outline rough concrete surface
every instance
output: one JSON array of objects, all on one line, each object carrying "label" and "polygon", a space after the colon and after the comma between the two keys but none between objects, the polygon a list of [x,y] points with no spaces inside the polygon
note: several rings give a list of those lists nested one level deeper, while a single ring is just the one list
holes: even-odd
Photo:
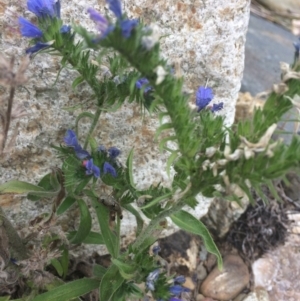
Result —
[{"label": "rough concrete surface", "polygon": [[[205,85],[207,78],[215,94],[215,102],[224,101],[223,113],[226,117],[227,124],[231,124],[234,118],[235,104],[240,86],[244,64],[244,45],[249,16],[250,0],[195,0],[169,1],[124,0],[123,5],[129,17],[142,18],[147,23],[157,23],[161,31],[164,54],[172,62],[179,59],[188,87],[194,91],[201,85]],[[0,171],[0,183],[13,179],[26,180],[35,183],[54,166],[59,166],[60,162],[50,147],[50,143],[59,144],[68,128],[74,128],[75,119],[82,110],[69,111],[64,109],[83,102],[83,110],[95,111],[90,90],[85,84],[80,85],[76,91],[72,90],[70,80],[76,78],[76,72],[64,68],[57,82],[53,87],[60,66],[58,57],[43,54],[36,56],[29,67],[27,74],[29,81],[25,87],[18,88],[15,99],[15,104],[23,108],[28,115],[21,119],[15,144],[6,156],[1,158]],[[135,180],[139,188],[145,188],[154,182],[161,182],[165,185],[170,185],[170,180],[165,171],[167,154],[159,154],[158,146],[153,139],[158,123],[156,116],[142,119],[138,107],[131,105],[125,105],[117,113],[104,113],[94,135],[99,143],[107,147],[116,146],[122,150],[121,161],[124,162],[131,148],[135,150],[134,170]],[[14,55],[18,57],[24,55],[24,49],[29,45],[28,40],[20,36],[17,26],[17,18],[21,15],[34,21],[34,16],[26,10],[26,1],[12,0],[0,0],[0,52],[7,56]],[[49,209],[50,201],[33,203],[20,196],[1,196],[0,204],[17,226],[25,225],[34,217]],[[80,24],[93,31],[94,25],[87,15],[86,8],[92,7],[103,13],[109,12],[103,0],[88,0],[82,1],[62,0],[62,18],[65,24]],[[123,230],[132,233],[135,222],[125,214]],[[203,200],[197,210],[197,217],[206,213],[210,201]],[[81,140],[88,127],[88,123],[82,123]]]}]

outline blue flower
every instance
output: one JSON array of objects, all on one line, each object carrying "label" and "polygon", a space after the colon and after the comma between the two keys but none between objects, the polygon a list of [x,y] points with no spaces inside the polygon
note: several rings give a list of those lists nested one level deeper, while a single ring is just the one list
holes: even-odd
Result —
[{"label": "blue flower", "polygon": [[136,27],[139,22],[137,19],[124,19],[126,20],[122,20],[120,24],[122,33],[122,36],[125,38],[129,38],[131,34],[131,31]]},{"label": "blue flower", "polygon": [[221,103],[215,104],[214,103],[211,109],[211,110],[213,113],[218,111],[222,109],[223,109],[223,102],[219,102]]},{"label": "blue flower", "polygon": [[89,152],[85,150],[79,145],[77,145],[79,146],[74,148],[75,154],[80,160],[82,160],[88,157],[90,157],[90,156]]},{"label": "blue flower", "polygon": [[158,254],[161,250],[160,246],[158,244],[156,247],[155,245],[152,249],[152,251],[154,255],[158,255]]},{"label": "blue flower", "polygon": [[23,17],[19,17],[19,22],[21,33],[22,36],[30,38],[40,38],[43,36],[43,32],[36,26]]},{"label": "blue flower", "polygon": [[67,130],[66,136],[64,137],[64,141],[67,146],[74,148],[75,153],[78,158],[82,160],[90,156],[91,155],[87,152],[89,151],[84,150],[78,142],[75,132],[71,130]]},{"label": "blue flower", "polygon": [[184,276],[181,275],[174,278],[174,283],[181,284],[185,282],[186,280]]},{"label": "blue flower", "polygon": [[119,0],[107,0],[108,5],[109,3],[109,8],[115,15],[119,20],[122,16],[122,13],[121,4]]},{"label": "blue flower", "polygon": [[118,156],[119,156],[121,152],[118,148],[114,147],[110,147],[108,150],[108,153],[110,158],[114,159]]},{"label": "blue flower", "polygon": [[76,134],[73,130],[67,130],[67,132],[64,138],[64,141],[67,146],[76,148],[76,147],[80,146],[79,145]]},{"label": "blue flower", "polygon": [[172,297],[168,300],[171,301],[181,301],[183,300],[173,297]]},{"label": "blue flower", "polygon": [[27,6],[28,10],[35,14],[36,16],[41,18],[50,17],[56,17],[60,18],[60,1],[58,0],[28,0],[27,2]]},{"label": "blue flower", "polygon": [[104,174],[108,173],[112,175],[113,177],[117,177],[117,173],[115,169],[112,165],[107,162],[105,162],[103,166],[103,168]]},{"label": "blue flower", "polygon": [[56,17],[61,18],[60,12],[61,10],[60,0],[54,0],[56,1],[54,7],[54,9]]},{"label": "blue flower", "polygon": [[114,28],[114,26],[109,24],[106,18],[99,13],[95,10],[92,8],[90,8],[86,11],[89,13],[90,17],[96,24],[97,29],[101,34],[100,39],[102,39],[106,37]]},{"label": "blue flower", "polygon": [[60,29],[60,33],[65,34],[65,33],[69,33],[71,30],[71,26],[69,25],[63,25]]},{"label": "blue flower", "polygon": [[[149,80],[148,82],[147,78],[142,78],[136,81],[136,86],[138,89],[142,89],[143,87],[144,86],[149,84]],[[152,87],[150,86],[146,86],[145,90],[144,88],[144,93],[146,93],[152,89]]]},{"label": "blue flower", "polygon": [[214,96],[211,88],[207,88],[200,86],[197,91],[196,94],[196,104],[198,108],[198,112],[204,108],[210,103]]},{"label": "blue flower", "polygon": [[146,281],[146,286],[148,290],[153,291],[155,290],[155,288],[154,284],[157,280],[159,276],[160,272],[160,269],[157,269],[155,270],[148,275]]},{"label": "blue flower", "polygon": [[83,162],[84,165],[86,169],[86,174],[88,175],[92,175],[92,174],[97,178],[101,177],[100,176],[100,168],[97,166],[93,164],[93,159],[89,159],[89,160]]},{"label": "blue flower", "polygon": [[183,287],[180,285],[175,285],[171,286],[169,290],[171,293],[172,294],[176,296],[180,295],[183,292],[190,292],[190,289]]},{"label": "blue flower", "polygon": [[34,46],[27,48],[25,52],[27,53],[25,54],[32,54],[37,52],[52,45],[52,42],[43,43],[41,42],[37,42]]}]

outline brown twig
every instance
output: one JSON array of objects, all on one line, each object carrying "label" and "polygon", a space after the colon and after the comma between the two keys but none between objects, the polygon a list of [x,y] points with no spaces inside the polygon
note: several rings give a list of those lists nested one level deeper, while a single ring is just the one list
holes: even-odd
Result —
[{"label": "brown twig", "polygon": [[1,147],[1,151],[0,153],[2,153],[5,147],[7,139],[9,127],[10,127],[11,115],[12,111],[13,101],[15,91],[15,87],[11,87],[10,90],[8,101],[8,105],[7,110],[4,127],[3,138],[2,136]]}]

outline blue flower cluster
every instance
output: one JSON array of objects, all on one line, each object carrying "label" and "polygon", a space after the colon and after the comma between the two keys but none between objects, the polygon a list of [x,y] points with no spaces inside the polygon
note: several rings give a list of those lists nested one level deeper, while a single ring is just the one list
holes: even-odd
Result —
[{"label": "blue flower cluster", "polygon": [[[53,18],[60,18],[60,0],[27,0],[27,6],[28,10],[35,14],[38,18],[42,19]],[[23,17],[19,17],[19,23],[21,35],[28,38],[40,39],[44,36],[42,30],[32,23]],[[42,49],[49,47],[53,42],[44,42],[39,41],[32,47],[26,49],[26,54],[32,54]],[[70,32],[71,26],[63,25],[60,30],[62,34]]]},{"label": "blue flower cluster", "polygon": [[[198,112],[202,110],[207,107],[213,98],[214,96],[211,88],[208,87],[208,88],[200,86],[197,91],[196,94],[196,104],[198,108]],[[212,107],[210,107],[210,109],[212,112],[216,112],[222,109],[223,109],[223,102],[220,102],[222,103],[215,104],[214,103]]]},{"label": "blue flower cluster", "polygon": [[[97,178],[101,177],[100,176],[100,169],[98,166],[94,165],[93,160],[90,155],[88,151],[84,150],[80,144],[79,143],[75,132],[71,130],[67,130],[67,132],[64,138],[64,141],[67,146],[73,148],[75,152],[75,154],[80,160],[84,160],[83,165],[86,169],[86,174],[88,175],[92,175]],[[103,167],[103,173],[112,175],[113,177],[117,177],[117,173],[115,169],[110,163],[106,162],[104,162]],[[112,147],[107,150],[110,159],[114,160],[120,153],[120,150],[115,147]],[[102,146],[98,147],[98,151],[106,152],[106,149]]]},{"label": "blue flower cluster", "polygon": [[149,82],[147,78],[140,78],[140,79],[136,81],[136,87],[139,89],[143,89],[141,88],[145,87],[144,92],[145,93],[146,93],[153,89],[149,84],[148,86]]},{"label": "blue flower cluster", "polygon": [[[180,296],[182,292],[190,292],[190,289],[183,287],[182,285],[185,281],[185,277],[183,276],[178,276],[174,278],[173,283],[169,290],[172,295],[174,295],[167,301],[182,301],[176,297]],[[146,284],[147,289],[151,291],[155,291],[155,283],[158,279],[160,274],[160,269],[157,269],[147,275]],[[156,301],[164,301],[160,299]]]},{"label": "blue flower cluster", "polygon": [[[106,0],[109,6],[109,9],[113,12],[116,17],[118,22],[119,22],[123,38],[129,38],[133,29],[138,25],[138,20],[136,19],[128,19],[122,14],[122,10],[120,0]],[[100,33],[100,39],[102,39],[106,37],[109,33],[115,29],[115,26],[109,23],[107,19],[98,12],[92,8],[89,8],[88,11],[90,17],[96,24],[97,29]]]}]

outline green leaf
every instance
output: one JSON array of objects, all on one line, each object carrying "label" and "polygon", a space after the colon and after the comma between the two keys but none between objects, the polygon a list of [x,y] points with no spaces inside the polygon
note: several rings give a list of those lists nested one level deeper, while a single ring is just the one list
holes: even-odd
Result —
[{"label": "green leaf", "polygon": [[117,259],[112,259],[113,264],[115,264],[118,268],[120,273],[124,279],[129,280],[134,278],[135,272],[137,269],[135,265],[131,263],[131,264],[126,263],[121,260]]},{"label": "green leaf", "polygon": [[50,261],[52,265],[55,269],[60,277],[64,276],[63,275],[63,268],[61,264],[58,259],[54,258],[55,259],[51,259],[51,261]]},{"label": "green leaf", "polygon": [[[51,173],[49,173],[42,178],[38,184],[38,186],[44,188],[45,191],[49,191],[53,190],[53,188],[50,182]],[[27,198],[32,201],[37,201],[41,199],[41,198],[42,197],[30,194],[29,194],[28,193]]]},{"label": "green leaf", "polygon": [[101,203],[95,198],[93,197],[91,200],[94,208],[96,212],[101,231],[102,236],[106,246],[109,252],[114,259],[118,256],[119,250],[118,245],[119,247],[118,239],[116,235],[110,230],[109,226],[109,222],[110,216],[109,209]]},{"label": "green leaf", "polygon": [[87,237],[90,232],[92,224],[92,221],[90,213],[88,208],[86,204],[83,200],[79,199],[81,200],[77,200],[77,204],[78,203],[81,215],[80,218],[80,222],[78,230],[74,237],[70,240],[70,242],[75,244],[82,243],[86,237]]},{"label": "green leaf", "polygon": [[6,301],[10,300],[10,296],[3,296],[5,297],[0,297],[0,301]]},{"label": "green leaf", "polygon": [[178,151],[173,151],[169,157],[167,161],[167,163],[166,170],[169,177],[170,177],[170,173],[171,167],[173,163],[176,159],[178,156]]},{"label": "green leaf", "polygon": [[135,188],[135,186],[133,178],[133,171],[132,173],[133,167],[133,149],[132,149],[129,154],[128,158],[127,159],[126,165],[127,167],[126,172],[126,176],[129,181],[130,185],[134,188]]},{"label": "green leaf", "polygon": [[42,187],[25,182],[16,180],[12,180],[0,185],[0,192],[1,194],[8,193],[13,193],[20,194],[33,192],[37,192],[43,194],[50,194]]},{"label": "green leaf", "polygon": [[165,130],[168,130],[173,129],[173,124],[171,123],[165,123],[161,125],[156,131],[154,139],[156,142],[156,140],[161,133]]},{"label": "green leaf", "polygon": [[61,265],[63,269],[63,278],[65,278],[67,276],[69,263],[69,253],[67,248],[65,246],[64,248],[61,259],[60,258]]},{"label": "green leaf", "polygon": [[141,210],[146,209],[153,206],[163,200],[166,199],[172,195],[172,192],[170,192],[162,196],[156,198],[148,203],[144,206],[140,207]]},{"label": "green leaf", "polygon": [[82,76],[77,77],[73,82],[72,85],[72,89],[75,89],[76,87],[77,86],[84,81],[84,77]]},{"label": "green leaf", "polygon": [[107,272],[107,268],[104,267],[100,265],[96,264],[94,264],[93,267],[93,275],[96,277],[101,279],[105,274]]},{"label": "green leaf", "polygon": [[114,294],[122,284],[124,280],[119,272],[118,268],[114,265],[112,265],[107,271],[101,280],[100,289],[99,294],[100,292],[100,301],[110,301],[110,300]]},{"label": "green leaf", "polygon": [[150,236],[143,240],[143,241],[139,247],[138,250],[139,252],[143,252],[146,248],[147,249],[157,241],[159,239],[156,237]]},{"label": "green leaf", "polygon": [[66,211],[76,202],[76,199],[75,198],[71,196],[67,196],[57,209],[56,214],[59,215],[63,214]]},{"label": "green leaf", "polygon": [[62,285],[53,289],[52,290],[45,293],[39,295],[32,300],[33,301],[67,301],[77,297],[79,297],[86,294],[95,289],[99,287],[99,280],[95,279],[90,279],[85,278],[77,280]]},{"label": "green leaf", "polygon": [[139,212],[130,204],[125,204],[121,206],[135,216],[137,224],[136,232],[136,236],[138,236],[141,232],[142,231],[144,222]]},{"label": "green leaf", "polygon": [[159,146],[159,151],[162,152],[165,147],[165,146],[168,141],[172,141],[177,140],[177,137],[175,136],[169,136],[165,138],[160,141]]},{"label": "green leaf", "polygon": [[[82,243],[87,244],[104,244],[104,242],[103,238],[101,234],[96,232],[90,231],[86,238],[82,241]],[[68,235],[68,239],[71,240],[76,235],[77,231],[70,231]]]},{"label": "green leaf", "polygon": [[203,241],[208,252],[212,253],[213,254],[217,257],[218,265],[218,267],[221,271],[223,265],[222,261],[222,257],[209,232],[205,225],[199,220],[186,211],[181,210],[177,213],[173,214],[171,217],[172,221],[179,227],[184,230],[191,233],[196,234],[202,237]]}]

